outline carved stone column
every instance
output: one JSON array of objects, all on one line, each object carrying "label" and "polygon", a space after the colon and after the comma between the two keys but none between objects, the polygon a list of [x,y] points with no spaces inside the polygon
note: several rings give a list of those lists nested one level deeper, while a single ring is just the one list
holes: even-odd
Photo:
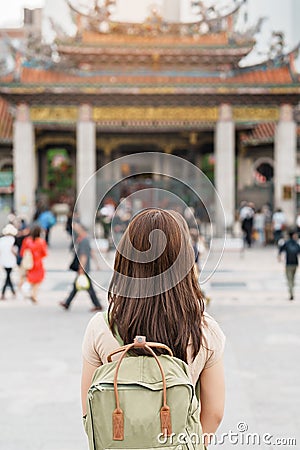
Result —
[{"label": "carved stone column", "polygon": [[17,214],[21,214],[26,216],[27,220],[31,221],[35,210],[35,199],[36,183],[37,179],[36,174],[36,164],[35,147],[34,128],[30,118],[30,110],[27,104],[19,104],[17,108],[16,118],[13,129],[13,150],[14,172],[14,206]]},{"label": "carved stone column", "polygon": [[87,228],[91,230],[93,226],[96,210],[96,176],[93,177],[96,171],[96,126],[92,118],[92,107],[87,104],[82,104],[79,108],[79,113],[77,125],[77,142],[76,165],[77,197],[79,196],[77,206],[80,220]]},{"label": "carved stone column", "polygon": [[294,186],[296,174],[296,159],[297,143],[296,124],[293,118],[293,110],[292,106],[288,104],[285,104],[280,107],[280,118],[275,132],[274,153],[274,194],[275,208],[282,208],[290,225],[294,224],[296,211]]},{"label": "carved stone column", "polygon": [[[235,128],[232,116],[232,109],[230,104],[221,104],[219,110],[219,117],[215,131],[215,186],[222,203],[226,220],[226,228],[231,229],[234,223],[235,201]],[[225,231],[222,226],[223,222],[223,213],[222,209],[219,205],[220,202],[216,201],[216,226],[217,234],[220,235]]]}]

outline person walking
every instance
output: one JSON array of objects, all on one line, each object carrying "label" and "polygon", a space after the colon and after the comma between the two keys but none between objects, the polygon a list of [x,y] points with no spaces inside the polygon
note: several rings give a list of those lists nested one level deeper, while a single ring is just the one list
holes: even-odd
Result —
[{"label": "person walking", "polygon": [[77,222],[73,222],[73,230],[76,236],[75,249],[75,258],[72,264],[73,266],[73,270],[77,269],[77,274],[73,284],[72,290],[66,300],[59,303],[65,310],[69,309],[70,305],[77,293],[80,288],[79,284],[80,278],[78,277],[85,275],[87,278],[85,289],[89,294],[92,302],[94,306],[91,311],[102,311],[102,307],[98,299],[93,286],[92,280],[89,275],[90,268],[91,252],[91,248],[87,232],[83,225]]},{"label": "person walking", "polygon": [[284,251],[286,255],[286,262],[285,260],[286,268],[286,277],[290,296],[290,300],[294,300],[294,294],[295,276],[298,266],[298,256],[300,253],[300,246],[297,241],[298,239],[298,235],[297,231],[289,231],[289,239],[285,242],[279,247],[278,260],[281,261],[281,255]]},{"label": "person walking", "polygon": [[15,290],[11,278],[11,273],[13,269],[17,263],[17,251],[15,247],[15,237],[17,234],[17,229],[11,224],[7,224],[2,231],[2,235],[3,235],[0,239],[0,265],[5,269],[6,273],[6,277],[5,282],[2,288],[1,300],[5,300],[5,293],[8,286],[10,288],[14,297],[16,295]]},{"label": "person walking", "polygon": [[265,230],[265,243],[266,245],[272,243],[273,243],[274,238],[273,234],[272,219],[272,211],[271,207],[269,203],[265,203],[262,207],[262,213],[264,214],[265,220],[265,227],[264,232]]},{"label": "person walking", "polygon": [[56,219],[52,211],[47,208],[44,208],[39,215],[37,219],[37,221],[41,227],[44,231],[45,235],[45,240],[48,246],[49,246],[50,235],[50,231],[53,226],[55,225],[56,221]]},{"label": "person walking", "polygon": [[[216,321],[204,311],[204,299],[194,269],[195,254],[191,244],[188,227],[182,216],[177,212],[150,208],[139,213],[131,221],[120,241],[116,251],[113,276],[108,291],[109,308],[107,314],[99,313],[92,318],[87,327],[83,342],[83,361],[81,390],[83,415],[86,415],[87,394],[96,369],[107,362],[107,355],[120,346],[120,339],[125,345],[132,342],[137,335],[147,336],[147,341],[157,342],[167,345],[176,357],[188,364],[193,385],[200,386],[201,420],[203,433],[215,433],[222,419],[224,406],[224,379],[222,358],[225,344],[225,336]],[[152,236],[150,245],[148,236]],[[147,263],[147,251],[150,255]]]},{"label": "person walking", "polygon": [[258,242],[260,246],[264,246],[266,241],[265,238],[265,216],[261,209],[258,209],[255,213],[254,215],[253,228],[257,233]]},{"label": "person walking", "polygon": [[239,220],[240,218],[241,227],[244,233],[244,242],[247,243],[249,249],[251,247],[252,243],[252,236],[253,222],[254,212],[253,203],[246,202],[242,202],[241,206]]},{"label": "person walking", "polygon": [[22,287],[24,283],[26,280],[26,276],[27,270],[23,267],[22,263],[21,250],[23,241],[30,235],[30,227],[23,220],[23,222],[19,228],[16,237],[15,241],[15,245],[17,250],[17,265],[19,268],[19,276],[18,289],[21,293]]},{"label": "person walking", "polygon": [[286,224],[286,218],[284,213],[281,208],[277,208],[272,218],[272,223],[274,239],[274,243],[278,245],[279,241],[283,238],[283,232],[285,228]]},{"label": "person walking", "polygon": [[38,289],[45,276],[45,271],[43,263],[43,259],[47,256],[47,245],[45,241],[41,236],[41,228],[39,224],[34,224],[30,231],[30,235],[24,239],[21,247],[20,254],[23,259],[31,260],[32,261],[26,269],[26,279],[31,285],[31,299],[33,303],[37,303],[37,295]]}]

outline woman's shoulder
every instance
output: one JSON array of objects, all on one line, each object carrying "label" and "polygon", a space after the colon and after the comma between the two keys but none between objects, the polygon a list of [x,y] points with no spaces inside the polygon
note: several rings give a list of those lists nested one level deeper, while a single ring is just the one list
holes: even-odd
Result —
[{"label": "woman's shoulder", "polygon": [[104,315],[106,313],[100,312],[98,312],[91,318],[87,326],[94,330],[95,333],[100,333],[104,331],[106,327],[106,323]]},{"label": "woman's shoulder", "polygon": [[203,370],[211,367],[219,361],[222,357],[224,352],[225,342],[225,336],[220,326],[216,320],[208,313],[204,312],[202,318],[202,329],[201,327],[202,335],[201,346],[199,352],[194,360],[189,363],[192,379],[195,384],[198,380],[200,375]]},{"label": "woman's shoulder", "polygon": [[221,329],[219,324],[217,320],[211,315],[208,312],[204,311],[202,318],[203,322],[203,326],[208,328],[211,329],[218,328],[216,329]]},{"label": "woman's shoulder", "polygon": [[31,237],[25,239],[31,239],[27,242],[27,246],[31,248],[33,252],[34,251],[45,251],[46,247],[47,247],[46,242],[44,239],[39,237],[33,240]]},{"label": "woman's shoulder", "polygon": [[107,311],[103,311],[105,312],[99,312],[94,315],[90,320],[88,327],[92,330],[95,341],[99,341],[101,339],[111,344],[112,343],[114,344],[116,341],[112,333],[108,324],[107,317]]},{"label": "woman's shoulder", "polygon": [[206,312],[203,313],[202,321],[203,325],[202,329],[203,335],[206,340],[208,344],[214,347],[217,345],[222,345],[225,341],[225,336],[219,324],[211,315]]},{"label": "woman's shoulder", "polygon": [[36,243],[40,246],[42,247],[46,246],[46,242],[45,239],[41,238],[43,237],[39,237],[36,239]]},{"label": "woman's shoulder", "polygon": [[97,366],[101,365],[102,363],[106,361],[107,355],[120,346],[118,342],[114,337],[105,319],[105,313],[99,312],[92,317],[87,326],[84,338],[82,347],[83,353],[84,358],[91,364]]}]

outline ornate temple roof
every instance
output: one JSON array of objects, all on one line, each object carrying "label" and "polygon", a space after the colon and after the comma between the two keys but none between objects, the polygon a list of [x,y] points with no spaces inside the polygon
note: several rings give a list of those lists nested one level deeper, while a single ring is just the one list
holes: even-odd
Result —
[{"label": "ornate temple roof", "polygon": [[233,26],[234,17],[244,1],[239,2],[234,8],[225,14],[213,8],[207,8],[202,1],[192,1],[199,10],[196,21],[185,23],[171,23],[166,21],[154,6],[143,23],[116,22],[110,19],[111,8],[116,3],[111,0],[107,0],[100,6],[95,2],[89,13],[84,14],[74,7],[72,3],[68,2],[74,12],[77,25],[77,31],[75,39],[68,39],[64,36],[58,36],[57,43],[57,51],[60,56],[60,67],[79,71],[83,69],[90,74],[101,71],[105,67],[123,66],[135,67],[146,68],[156,65],[156,69],[161,70],[181,65],[186,68],[201,67],[208,72],[227,72],[238,67],[240,60],[251,52],[255,43],[253,31],[246,31],[242,34],[236,33]]},{"label": "ornate temple roof", "polygon": [[252,51],[255,41],[254,36],[261,24],[261,20],[256,26],[238,33],[234,28],[234,21],[244,0],[240,1],[224,11],[215,7],[207,7],[202,0],[190,1],[196,9],[195,22],[183,23],[172,23],[165,21],[155,6],[143,23],[114,22],[111,18],[111,12],[116,0],[106,0],[99,3],[95,0],[85,13],[74,6],[73,2],[68,1],[77,25],[76,37],[68,37],[58,27],[55,45],[41,45],[40,38],[35,40],[32,36],[22,50],[14,48],[11,42],[11,51],[15,61],[15,70],[9,75],[0,77],[1,83],[34,84],[89,84],[106,87],[117,86],[121,87],[144,86],[162,87],[208,85],[213,86],[243,84],[291,84],[297,81],[289,57],[295,54],[296,50],[284,56],[282,42],[271,59],[264,64],[243,69],[239,65],[241,60]]},{"label": "ornate temple roof", "polygon": [[[114,0],[105,0],[101,7],[96,0],[91,10],[84,13],[79,11],[71,4],[77,24],[77,35],[71,39],[58,30],[56,43],[51,46],[41,45],[39,40],[31,39],[24,51],[17,49],[11,52],[15,60],[15,66],[11,73],[0,75],[0,94],[14,104],[27,94],[26,101],[37,103],[46,99],[54,103],[61,101],[88,101],[101,102],[99,95],[132,95],[136,96],[146,94],[169,95],[180,94],[192,96],[197,93],[206,102],[205,96],[219,96],[220,101],[231,101],[230,95],[247,97],[249,103],[255,96],[261,96],[261,104],[266,94],[270,98],[277,95],[277,102],[287,100],[296,103],[296,96],[300,94],[300,80],[293,63],[298,47],[285,55],[282,36],[278,33],[276,44],[265,62],[251,67],[240,67],[240,62],[252,49],[255,43],[254,36],[261,22],[256,26],[242,32],[234,31],[234,20],[243,1],[239,2],[225,13],[215,8],[205,8],[203,1],[194,1],[195,7],[199,9],[195,22],[189,23],[166,23],[155,9],[143,23],[112,22],[110,12],[114,4]],[[228,98],[221,100],[222,95]]]},{"label": "ornate temple roof", "polygon": [[[263,122],[255,125],[253,129],[247,133],[242,133],[240,137],[241,139],[241,143],[245,146],[254,146],[266,144],[271,144],[274,142],[275,134],[277,123],[275,122]],[[297,130],[297,134],[299,140],[300,137],[300,126],[298,125]]]},{"label": "ornate temple roof", "polygon": [[115,22],[111,20],[111,9],[114,5],[115,0],[107,0],[99,6],[96,0],[89,11],[84,13],[75,8],[72,2],[68,2],[74,13],[77,24],[77,35],[72,38],[66,36],[59,30],[55,46],[41,46],[40,41],[32,39],[24,51],[13,49],[12,54],[15,60],[15,68],[11,74],[0,76],[0,87],[3,94],[7,94],[9,86],[14,92],[23,86],[25,91],[30,85],[51,86],[90,86],[95,91],[103,89],[112,90],[116,89],[151,88],[155,91],[163,89],[195,89],[228,87],[232,90],[234,86],[256,86],[298,85],[299,80],[291,62],[298,49],[294,49],[290,54],[284,55],[281,46],[275,55],[264,63],[253,67],[241,68],[239,63],[252,49],[255,43],[254,36],[258,29],[259,25],[243,32],[235,32],[233,24],[243,0],[239,2],[225,13],[212,7],[207,8],[201,0],[192,2],[198,10],[195,21],[191,23],[171,23],[164,21],[155,8],[144,23],[133,23]]}]

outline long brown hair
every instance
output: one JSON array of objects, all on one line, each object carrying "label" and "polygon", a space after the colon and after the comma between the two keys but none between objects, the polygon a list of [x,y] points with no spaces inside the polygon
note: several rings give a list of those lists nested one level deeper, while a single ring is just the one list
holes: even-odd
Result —
[{"label": "long brown hair", "polygon": [[[187,362],[187,347],[191,340],[194,359],[200,349],[202,336],[201,325],[204,308],[203,296],[194,271],[194,252],[191,245],[187,226],[185,220],[176,212],[157,209],[146,209],[135,216],[127,228],[120,242],[116,252],[113,276],[109,288],[109,307],[108,314],[111,331],[115,334],[116,328],[125,344],[131,343],[136,335],[145,335],[148,341],[160,342],[169,346],[177,357]],[[143,255],[150,252],[159,256],[150,261],[142,258],[136,260],[135,253]],[[151,235],[155,231],[157,234]]]},{"label": "long brown hair", "polygon": [[30,235],[34,241],[41,236],[41,231],[42,231],[41,227],[38,223],[34,223],[31,228],[30,231]]}]

